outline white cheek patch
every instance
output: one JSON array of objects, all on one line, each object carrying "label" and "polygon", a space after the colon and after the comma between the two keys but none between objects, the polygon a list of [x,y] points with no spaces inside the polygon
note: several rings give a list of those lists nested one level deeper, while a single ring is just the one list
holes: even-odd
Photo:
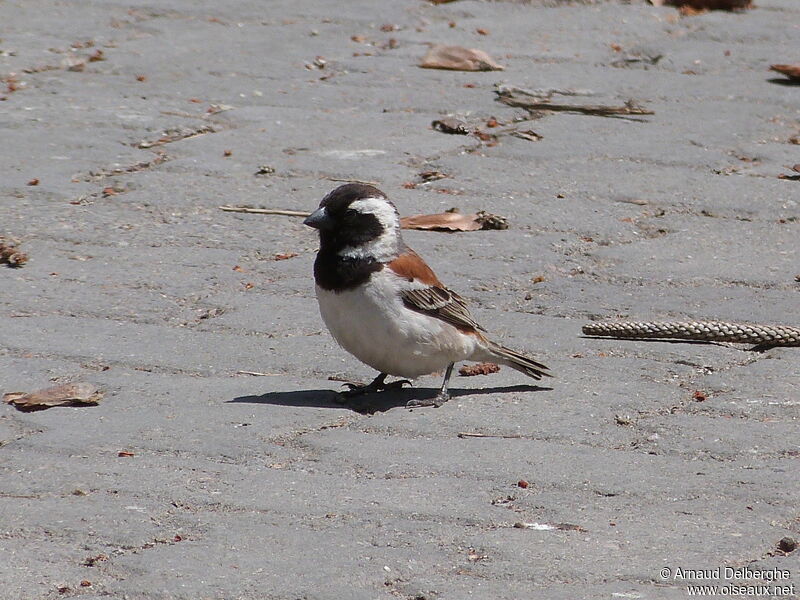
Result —
[{"label": "white cheek patch", "polygon": [[375,216],[381,224],[385,230],[391,230],[399,227],[399,217],[396,210],[393,205],[383,198],[367,198],[354,201],[348,207],[363,214],[371,214]]},{"label": "white cheek patch", "polygon": [[349,246],[344,248],[338,253],[340,256],[357,259],[373,259],[379,262],[384,263],[389,262],[394,259],[399,255],[399,239],[397,231],[392,229],[387,229],[378,238],[359,246]]},{"label": "white cheek patch", "polygon": [[359,246],[344,247],[339,253],[340,256],[358,259],[373,259],[383,263],[389,262],[398,256],[400,241],[399,229],[400,225],[397,212],[393,205],[383,198],[372,197],[353,201],[348,207],[362,214],[371,214],[380,222],[384,232],[377,238]]}]

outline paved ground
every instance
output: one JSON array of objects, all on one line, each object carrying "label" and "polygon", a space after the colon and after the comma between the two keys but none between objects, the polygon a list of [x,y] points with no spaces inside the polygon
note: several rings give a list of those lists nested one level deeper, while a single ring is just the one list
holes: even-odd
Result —
[{"label": "paved ground", "polygon": [[[0,0],[0,234],[20,239],[31,260],[21,269],[0,268],[0,391],[30,390],[77,379],[98,382],[107,392],[100,406],[21,413],[6,405],[0,409],[0,576],[4,598],[252,599],[685,598],[687,582],[674,577],[677,568],[790,569],[799,588],[797,557],[773,553],[782,536],[800,536],[798,445],[800,386],[797,348],[756,354],[718,345],[585,339],[579,327],[592,318],[668,319],[703,318],[798,325],[800,183],[778,178],[800,155],[789,139],[800,131],[800,88],[772,79],[770,63],[798,61],[800,8],[794,0],[761,0],[753,11],[686,16],[639,2],[457,2],[436,7],[420,0],[339,2]],[[421,378],[414,389],[377,400],[370,415],[337,405],[333,375],[366,380],[374,373],[337,349],[318,317],[310,273],[316,239],[296,218],[223,213],[222,203],[309,210],[342,178],[377,181],[404,213],[484,209],[510,218],[510,230],[453,235],[410,231],[406,237],[473,306],[476,316],[507,344],[531,350],[558,375],[548,389],[534,388],[516,371],[455,380],[455,399],[440,409],[406,410],[405,400],[434,393],[439,377]],[[555,101],[617,105],[632,97],[656,113],[640,120],[557,114],[518,125],[544,136],[536,143],[504,134],[497,144],[432,131],[430,121],[452,113],[481,128],[491,115],[507,125],[528,113],[495,102],[494,84],[593,92],[589,97],[554,96]],[[423,70],[415,66],[431,41],[485,49],[507,68],[504,72],[472,73]],[[434,169],[451,177],[413,188],[419,172]],[[500,437],[458,437],[459,432],[482,433]]]}]

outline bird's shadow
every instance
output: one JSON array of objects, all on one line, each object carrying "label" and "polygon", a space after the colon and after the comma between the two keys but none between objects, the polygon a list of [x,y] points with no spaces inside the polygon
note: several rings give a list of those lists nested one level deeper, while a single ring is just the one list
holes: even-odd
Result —
[{"label": "bird's shadow", "polygon": [[768,82],[779,85],[790,87],[795,87],[800,86],[800,79],[775,77],[776,78],[771,78],[767,80]]},{"label": "bird's shadow", "polygon": [[[435,398],[439,391],[438,388],[407,388],[400,390],[390,390],[353,397],[346,397],[334,390],[323,389],[271,392],[260,395],[240,396],[226,402],[231,403],[267,404],[285,406],[329,408],[347,408],[357,413],[368,414],[386,411],[393,408],[404,407],[410,400],[429,400]],[[472,395],[500,393],[549,391],[553,388],[530,385],[514,385],[472,389],[453,389],[449,391],[451,398]]]}]

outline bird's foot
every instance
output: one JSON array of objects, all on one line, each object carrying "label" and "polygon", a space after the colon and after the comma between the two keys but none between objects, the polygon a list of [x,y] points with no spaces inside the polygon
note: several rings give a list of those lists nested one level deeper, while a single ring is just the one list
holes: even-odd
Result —
[{"label": "bird's foot", "polygon": [[381,375],[369,384],[360,386],[352,383],[344,383],[349,389],[343,391],[339,393],[345,397],[354,397],[366,394],[390,390],[400,390],[404,384],[411,385],[411,381],[404,379],[388,383],[384,382],[386,375]]},{"label": "bird's foot", "polygon": [[432,407],[439,408],[451,398],[447,392],[440,392],[435,398],[431,399],[415,400],[411,400],[406,404],[406,408]]}]

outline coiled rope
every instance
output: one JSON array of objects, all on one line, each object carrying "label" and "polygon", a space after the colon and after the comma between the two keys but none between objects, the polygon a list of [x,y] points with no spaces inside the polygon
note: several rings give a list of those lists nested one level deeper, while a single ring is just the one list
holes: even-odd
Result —
[{"label": "coiled rope", "polygon": [[586,324],[581,330],[587,335],[620,338],[657,338],[755,344],[762,347],[779,346],[800,346],[800,328],[787,326],[779,326],[744,324],[715,321],[688,321],[684,322],[601,322]]}]

